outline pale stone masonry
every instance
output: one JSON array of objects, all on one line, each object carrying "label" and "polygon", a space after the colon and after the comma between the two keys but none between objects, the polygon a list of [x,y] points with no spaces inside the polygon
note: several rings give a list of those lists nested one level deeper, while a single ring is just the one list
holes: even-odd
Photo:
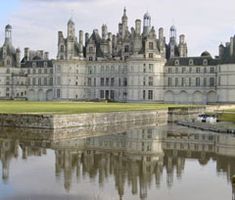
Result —
[{"label": "pale stone masonry", "polygon": [[143,18],[143,26],[140,19],[135,19],[135,26],[129,29],[127,13],[126,9],[124,9],[121,21],[118,25],[118,32],[115,34],[108,32],[108,27],[104,23],[101,27],[101,35],[97,29],[93,30],[92,34],[86,33],[80,30],[77,37],[75,28],[75,24],[71,18],[67,24],[67,33],[66,38],[61,30],[58,33],[58,47],[57,58],[50,61],[48,52],[40,51],[33,51],[28,48],[24,48],[24,55],[21,61],[20,50],[13,47],[12,40],[12,28],[9,24],[5,28],[5,40],[4,44],[0,50],[0,97],[8,99],[23,98],[23,99],[44,101],[51,100],[97,100],[108,99],[123,102],[158,102],[207,104],[208,103],[231,103],[235,102],[235,63],[234,36],[225,46],[221,44],[219,47],[219,56],[212,58],[210,54],[206,51],[202,53],[200,57],[188,57],[187,52],[187,44],[185,40],[185,35],[181,34],[177,41],[177,34],[175,26],[170,27],[170,38],[167,44],[163,28],[159,28],[157,33],[151,23],[151,17],[149,13],[146,13]]}]

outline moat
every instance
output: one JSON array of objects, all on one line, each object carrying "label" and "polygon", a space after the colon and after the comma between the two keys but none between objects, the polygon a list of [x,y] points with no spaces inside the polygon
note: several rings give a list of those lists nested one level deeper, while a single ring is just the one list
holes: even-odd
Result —
[{"label": "moat", "polygon": [[0,200],[7,200],[61,200],[79,199],[84,200],[135,200],[139,199],[151,200],[155,199],[170,200],[211,200],[233,199],[235,188],[230,181],[235,172],[235,135],[221,134],[203,131],[172,125],[154,126],[132,127],[109,132],[105,127],[95,134],[83,131],[82,135],[76,134],[78,130],[74,129],[49,130],[0,128]]}]

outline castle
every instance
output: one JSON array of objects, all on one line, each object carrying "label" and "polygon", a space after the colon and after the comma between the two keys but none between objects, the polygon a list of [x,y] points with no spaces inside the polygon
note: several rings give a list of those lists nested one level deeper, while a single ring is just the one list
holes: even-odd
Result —
[{"label": "castle", "polygon": [[186,103],[204,104],[213,103],[235,103],[235,37],[232,37],[228,43],[219,46],[219,56],[212,58],[209,52],[205,51],[198,57],[188,57],[187,52],[187,44],[185,40],[185,35],[180,35],[178,40],[175,26],[170,27],[170,36],[168,44],[164,35],[164,29],[160,27],[157,33],[151,23],[151,17],[149,13],[146,13],[143,18],[143,26],[140,19],[135,20],[135,26],[129,30],[127,12],[125,8],[121,20],[118,26],[118,34],[113,34],[108,31],[108,27],[104,24],[101,28],[101,35],[97,29],[93,30],[91,35],[80,30],[78,39],[76,36],[75,24],[71,18],[67,24],[67,36],[66,38],[60,30],[58,33],[58,49],[57,58],[53,60],[49,59],[49,52],[39,51],[33,51],[28,48],[24,48],[24,55],[22,60],[20,50],[13,47],[12,40],[12,28],[9,24],[5,28],[5,41],[0,51],[0,98],[12,99],[19,98],[42,101],[53,100],[96,100],[109,99],[114,101],[127,102],[153,102]]}]

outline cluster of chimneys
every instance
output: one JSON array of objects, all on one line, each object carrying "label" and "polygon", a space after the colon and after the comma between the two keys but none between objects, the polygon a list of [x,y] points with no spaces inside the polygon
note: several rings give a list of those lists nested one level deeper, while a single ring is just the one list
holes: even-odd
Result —
[{"label": "cluster of chimneys", "polygon": [[43,50],[39,50],[35,51],[31,50],[28,48],[24,48],[24,57],[26,61],[29,61],[34,59],[49,60],[49,52],[44,52]]}]

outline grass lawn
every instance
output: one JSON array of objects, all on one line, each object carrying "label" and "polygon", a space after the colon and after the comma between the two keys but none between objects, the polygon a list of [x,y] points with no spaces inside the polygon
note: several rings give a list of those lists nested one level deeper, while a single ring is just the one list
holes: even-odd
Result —
[{"label": "grass lawn", "polygon": [[219,117],[220,120],[223,121],[234,122],[235,124],[235,112],[233,113],[222,113]]},{"label": "grass lawn", "polygon": [[45,113],[68,114],[85,113],[110,112],[127,111],[144,110],[149,110],[164,109],[169,107],[184,106],[182,105],[161,104],[153,103],[121,103],[89,102],[40,102],[20,101],[0,101],[0,113]]}]

